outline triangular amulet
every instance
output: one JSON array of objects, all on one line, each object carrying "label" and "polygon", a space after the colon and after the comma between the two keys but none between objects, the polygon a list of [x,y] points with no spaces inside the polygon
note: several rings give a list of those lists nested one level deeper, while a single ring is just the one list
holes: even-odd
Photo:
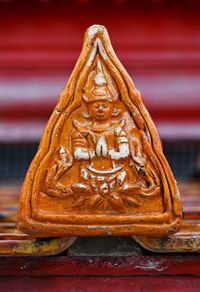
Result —
[{"label": "triangular amulet", "polygon": [[82,51],[73,71],[45,128],[38,151],[29,168],[22,188],[18,216],[18,229],[37,237],[62,236],[120,235],[140,235],[163,236],[176,232],[180,227],[182,216],[179,193],[173,175],[163,154],[161,142],[155,126],[144,105],[142,97],[128,74],[117,58],[112,48],[106,29],[99,25],[95,25],[86,30]]}]

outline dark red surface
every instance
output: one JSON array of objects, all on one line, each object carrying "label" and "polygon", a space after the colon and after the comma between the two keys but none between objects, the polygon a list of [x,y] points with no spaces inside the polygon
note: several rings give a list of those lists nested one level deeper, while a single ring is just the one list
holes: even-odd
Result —
[{"label": "dark red surface", "polygon": [[169,256],[163,255],[155,255],[151,256],[128,257],[124,258],[122,257],[112,258],[104,258],[86,257],[72,258],[64,256],[38,257],[0,257],[0,277],[6,276],[29,277],[52,276],[117,276],[133,276],[152,275],[157,276],[162,275],[193,276],[200,276],[200,256],[196,255],[173,255]]},{"label": "dark red surface", "polygon": [[149,256],[120,258],[70,258],[63,256],[42,257],[34,258],[0,258],[0,291],[67,291],[71,292],[92,291],[107,291],[111,292],[130,291],[144,291],[148,292],[155,291],[188,291],[199,291],[200,279],[200,256],[190,256],[186,255],[172,256]]},{"label": "dark red surface", "polygon": [[167,276],[165,277],[158,277],[160,276],[152,277],[145,276],[143,277],[106,277],[52,277],[48,278],[44,277],[37,278],[17,277],[13,277],[11,282],[9,278],[0,278],[0,291],[16,291],[47,292],[51,291],[62,292],[132,292],[173,292],[177,291],[186,292],[198,292],[200,284],[200,278],[196,277],[179,277],[179,278]]}]

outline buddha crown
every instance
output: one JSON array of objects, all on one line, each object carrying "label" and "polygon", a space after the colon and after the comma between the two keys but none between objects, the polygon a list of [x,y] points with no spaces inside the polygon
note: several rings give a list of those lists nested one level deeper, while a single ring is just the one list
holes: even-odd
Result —
[{"label": "buddha crown", "polygon": [[88,103],[100,100],[105,100],[111,102],[116,102],[118,97],[116,86],[111,78],[107,72],[107,77],[105,73],[104,74],[103,66],[100,61],[101,60],[97,60],[96,67],[89,75],[88,78],[85,88],[83,88],[83,100],[87,103]]}]

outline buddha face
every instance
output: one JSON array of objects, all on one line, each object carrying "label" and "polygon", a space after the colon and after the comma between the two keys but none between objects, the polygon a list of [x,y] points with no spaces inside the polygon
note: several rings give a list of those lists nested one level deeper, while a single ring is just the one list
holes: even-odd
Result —
[{"label": "buddha face", "polygon": [[89,113],[90,117],[94,119],[95,121],[102,122],[106,121],[111,119],[113,110],[113,104],[105,100],[97,100],[99,101],[95,101],[89,104]]}]

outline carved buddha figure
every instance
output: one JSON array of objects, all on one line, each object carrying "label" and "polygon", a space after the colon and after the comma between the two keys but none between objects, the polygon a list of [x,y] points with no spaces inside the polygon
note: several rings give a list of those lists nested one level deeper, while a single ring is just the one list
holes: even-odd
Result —
[{"label": "carved buddha figure", "polygon": [[[80,178],[81,184],[77,184],[73,185],[75,191],[80,192],[84,191],[93,194],[93,200],[95,205],[105,205],[111,200],[115,207],[121,208],[123,205],[122,200],[118,194],[134,188],[138,189],[138,185],[131,185],[128,181],[125,161],[128,165],[130,158],[130,144],[128,135],[124,127],[124,120],[122,119],[117,123],[112,121],[112,117],[114,112],[114,104],[117,99],[117,94],[108,89],[107,83],[101,70],[97,74],[94,81],[94,87],[88,95],[89,96],[83,95],[84,101],[87,103],[88,111],[91,122],[85,124],[81,124],[74,120],[74,130],[72,135],[73,155],[76,160],[83,161],[80,168]],[[132,202],[136,205],[140,203],[132,198]]]},{"label": "carved buddha figure", "polygon": [[[98,209],[111,209],[124,212],[125,208],[138,207],[142,204],[137,195],[145,196],[148,189],[148,196],[156,196],[160,190],[159,183],[151,173],[147,174],[148,170],[145,166],[145,159],[142,155],[141,146],[136,138],[133,146],[128,132],[126,119],[122,114],[115,106],[119,99],[116,86],[112,80],[104,72],[99,59],[96,64],[96,68],[89,76],[86,86],[83,90],[82,98],[86,105],[88,113],[83,113],[85,121],[72,120],[73,126],[71,134],[71,153],[62,146],[58,152],[58,157],[54,164],[50,167],[47,173],[44,190],[47,194],[57,197],[70,196],[79,197],[72,203],[72,207],[79,207],[90,208],[94,207]],[[60,184],[59,180],[75,163],[79,163],[79,177],[77,182]],[[153,192],[149,191],[153,188]]]}]

